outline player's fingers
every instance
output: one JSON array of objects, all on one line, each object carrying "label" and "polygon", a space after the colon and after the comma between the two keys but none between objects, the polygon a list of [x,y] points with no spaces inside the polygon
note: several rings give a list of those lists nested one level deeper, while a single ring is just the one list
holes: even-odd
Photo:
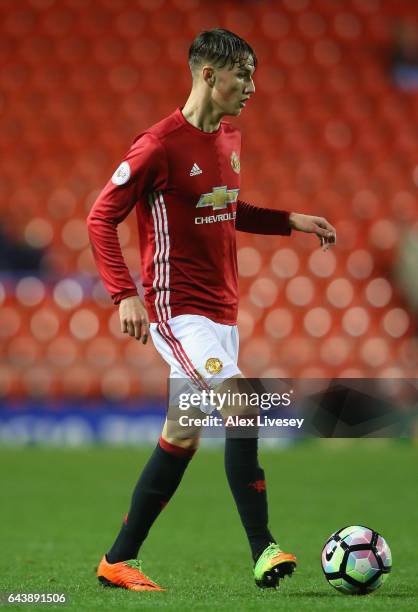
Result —
[{"label": "player's fingers", "polygon": [[121,329],[122,333],[127,333],[128,329],[127,325],[127,321],[125,319],[121,319],[120,321],[121,325]]},{"label": "player's fingers", "polygon": [[315,227],[315,233],[316,233],[318,237],[326,239],[331,239],[333,235],[333,232],[327,229],[322,227],[317,223]]},{"label": "player's fingers", "polygon": [[336,237],[332,234],[330,237],[318,236],[320,241],[320,245],[323,251],[327,251],[330,248],[335,245],[336,241]]},{"label": "player's fingers", "polygon": [[141,320],[136,320],[133,322],[134,328],[134,335],[137,340],[139,340],[141,337],[141,327],[142,323]]},{"label": "player's fingers", "polygon": [[132,321],[128,321],[127,324],[127,332],[131,337],[135,337],[135,327],[133,322]]},{"label": "player's fingers", "polygon": [[323,239],[324,243],[321,242],[321,246],[324,246],[325,244],[332,245],[336,243],[336,232],[335,228],[324,219],[319,219],[316,223],[316,227],[315,229],[316,233],[320,239]]},{"label": "player's fingers", "polygon": [[142,343],[145,345],[147,342],[149,335],[149,322],[148,320],[144,318],[142,322]]},{"label": "player's fingers", "polygon": [[316,224],[320,227],[334,234],[336,234],[336,230],[334,226],[333,226],[324,218],[317,218],[316,220]]}]

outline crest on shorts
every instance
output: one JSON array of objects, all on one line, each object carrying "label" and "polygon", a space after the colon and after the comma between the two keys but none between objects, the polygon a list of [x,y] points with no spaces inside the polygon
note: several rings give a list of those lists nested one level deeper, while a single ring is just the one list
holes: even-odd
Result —
[{"label": "crest on shorts", "polygon": [[233,170],[238,174],[240,173],[240,160],[238,155],[234,150],[231,154],[231,165]]},{"label": "crest on shorts", "polygon": [[207,359],[205,366],[206,371],[210,374],[217,374],[222,370],[223,366],[223,365],[222,361],[218,358],[217,358],[212,357]]}]

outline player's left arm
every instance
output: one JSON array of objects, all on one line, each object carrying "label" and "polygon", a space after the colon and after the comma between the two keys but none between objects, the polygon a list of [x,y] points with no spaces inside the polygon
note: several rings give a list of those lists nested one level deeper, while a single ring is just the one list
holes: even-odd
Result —
[{"label": "player's left arm", "polygon": [[300,231],[317,235],[324,250],[326,250],[336,242],[336,230],[325,218],[280,210],[258,207],[238,199],[237,203],[236,226],[237,231],[268,235],[290,235],[292,230]]},{"label": "player's left arm", "polygon": [[236,230],[249,233],[269,235],[290,235],[291,231],[290,218],[290,213],[286,211],[259,207],[248,203],[238,199],[236,213]]}]

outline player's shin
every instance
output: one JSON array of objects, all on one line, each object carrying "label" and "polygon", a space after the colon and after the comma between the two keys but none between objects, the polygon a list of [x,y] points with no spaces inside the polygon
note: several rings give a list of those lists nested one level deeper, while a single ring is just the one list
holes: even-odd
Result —
[{"label": "player's shin", "polygon": [[161,438],[144,469],[133,492],[130,510],[112,547],[106,556],[107,560],[112,563],[136,558],[141,545],[147,536],[150,529],[157,517],[173,495],[180,483],[187,466],[195,451],[171,444]]},{"label": "player's shin", "polygon": [[225,469],[230,488],[235,500],[240,517],[248,538],[254,560],[256,560],[263,550],[271,543],[275,541],[268,528],[268,508],[265,477],[264,472],[258,463],[258,437],[238,438],[232,437],[233,433],[227,430],[225,445]]}]

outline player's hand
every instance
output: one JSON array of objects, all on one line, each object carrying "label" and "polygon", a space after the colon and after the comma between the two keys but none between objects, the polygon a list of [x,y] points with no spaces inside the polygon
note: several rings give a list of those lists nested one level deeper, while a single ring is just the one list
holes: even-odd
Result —
[{"label": "player's hand", "polygon": [[292,212],[289,217],[289,220],[291,228],[300,231],[308,233],[313,233],[317,235],[323,250],[326,251],[332,246],[336,244],[336,229],[325,219],[326,218],[296,213]]},{"label": "player's hand", "polygon": [[130,335],[138,340],[142,340],[142,344],[146,344],[149,334],[149,320],[147,312],[142,302],[138,296],[131,296],[120,301],[119,308],[119,312],[121,327],[121,331]]}]

